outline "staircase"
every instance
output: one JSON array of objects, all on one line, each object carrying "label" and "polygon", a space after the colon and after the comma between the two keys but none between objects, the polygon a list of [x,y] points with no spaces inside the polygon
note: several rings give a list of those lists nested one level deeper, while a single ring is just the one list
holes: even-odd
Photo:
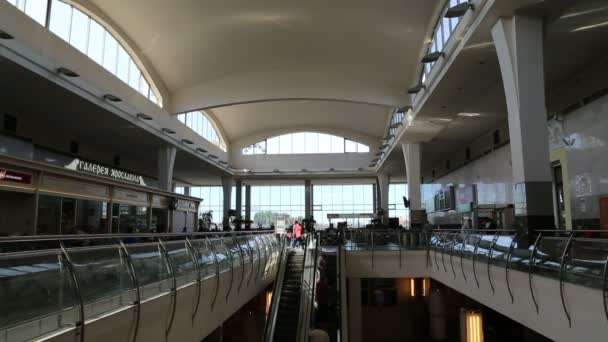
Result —
[{"label": "staircase", "polygon": [[285,276],[281,293],[278,312],[274,334],[273,342],[291,342],[296,341],[297,334],[299,315],[301,278],[304,267],[304,252],[301,250],[290,250],[287,259],[287,266]]}]

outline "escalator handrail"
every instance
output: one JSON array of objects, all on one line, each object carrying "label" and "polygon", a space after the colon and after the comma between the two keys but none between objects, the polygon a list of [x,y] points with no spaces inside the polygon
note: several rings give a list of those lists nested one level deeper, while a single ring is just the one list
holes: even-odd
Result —
[{"label": "escalator handrail", "polygon": [[273,289],[271,303],[271,308],[265,325],[263,342],[271,342],[273,341],[277,318],[281,294],[282,289],[287,266],[287,249],[285,245],[285,239],[282,237],[279,259],[279,267]]}]

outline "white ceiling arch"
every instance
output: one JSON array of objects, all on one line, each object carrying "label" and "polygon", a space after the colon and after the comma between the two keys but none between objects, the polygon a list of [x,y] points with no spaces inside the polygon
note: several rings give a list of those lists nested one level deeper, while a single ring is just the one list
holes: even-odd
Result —
[{"label": "white ceiling arch", "polygon": [[169,111],[173,113],[219,107],[234,104],[286,99],[311,99],[334,100],[394,107],[398,107],[409,104],[408,88],[416,81],[420,67],[420,56],[426,38],[443,0],[332,0],[290,1],[280,0],[248,1],[180,0],[176,1],[156,0],[89,0],[103,14],[111,18],[139,48],[141,53],[161,77],[169,93]]}]

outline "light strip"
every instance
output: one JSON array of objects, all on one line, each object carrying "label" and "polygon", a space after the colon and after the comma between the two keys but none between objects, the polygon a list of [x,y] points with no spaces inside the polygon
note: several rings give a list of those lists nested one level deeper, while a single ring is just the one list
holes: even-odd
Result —
[{"label": "light strip", "polygon": [[585,26],[583,26],[575,29],[569,32],[577,32],[592,29],[605,26],[608,26],[608,21],[606,22],[601,23]]},{"label": "light strip", "polygon": [[415,279],[413,278],[411,278],[410,283],[410,289],[411,297],[415,297]]}]

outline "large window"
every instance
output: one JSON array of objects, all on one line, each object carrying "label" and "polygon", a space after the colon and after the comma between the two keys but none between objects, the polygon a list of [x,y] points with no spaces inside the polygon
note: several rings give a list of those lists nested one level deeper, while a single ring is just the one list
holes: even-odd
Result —
[{"label": "large window", "polygon": [[[154,103],[162,107],[162,99],[150,86],[140,69],[127,51],[103,25],[78,9],[61,0],[8,0],[8,2],[15,6],[26,14],[96,62]],[[47,14],[50,9],[50,15],[47,22]],[[51,7],[47,8],[49,3]]]},{"label": "large window", "polygon": [[304,218],[305,210],[305,189],[303,185],[273,185],[271,186],[251,186],[251,218],[256,226],[260,225],[264,227],[268,227],[272,224],[279,228],[284,228],[292,224],[296,220],[300,221]]},{"label": "large window", "polygon": [[398,217],[401,225],[405,227],[409,226],[409,209],[406,209],[404,204],[403,197],[408,198],[408,188],[407,184],[402,183],[400,184],[389,184],[389,199],[388,204],[389,208],[389,217]]},{"label": "large window", "polygon": [[[373,203],[374,199],[374,189],[373,184],[358,184],[352,185],[342,184],[340,185],[314,185],[313,190],[313,214],[314,218],[317,222],[317,227],[322,228],[326,228],[330,224],[326,214],[372,214],[374,211]],[[349,227],[363,227],[371,222],[369,218],[350,218],[346,219],[332,220],[333,223],[347,221]]]},{"label": "large window", "polygon": [[327,134],[314,132],[300,132],[298,133],[293,133],[272,137],[242,149],[242,154],[248,155],[271,154],[313,154],[336,153],[369,153],[369,147],[365,145],[345,138]]},{"label": "large window", "polygon": [[212,123],[204,112],[198,111],[194,111],[177,115],[178,120],[190,128],[199,135],[217,146],[224,151],[226,151],[226,147],[225,143],[216,130]]},{"label": "large window", "polygon": [[[428,48],[427,54],[438,51],[441,52],[461,19],[459,17],[453,18],[445,18],[444,16],[448,8],[458,5],[458,4],[468,2],[468,0],[450,0],[446,2],[446,6],[442,12],[434,31],[432,40]],[[435,63],[425,63],[422,75],[422,82],[424,83],[428,75],[432,69]]]},{"label": "large window", "polygon": [[[224,199],[222,186],[204,186],[200,187],[190,187],[190,196],[191,196],[203,199],[199,206],[199,215],[205,212],[212,211],[213,223],[217,224],[220,228],[223,222],[224,214],[223,216],[224,208],[223,201]],[[233,187],[231,193],[231,208],[235,210],[236,204],[236,187]],[[244,217],[244,212],[242,214]],[[244,189],[243,194],[244,196]]]}]

